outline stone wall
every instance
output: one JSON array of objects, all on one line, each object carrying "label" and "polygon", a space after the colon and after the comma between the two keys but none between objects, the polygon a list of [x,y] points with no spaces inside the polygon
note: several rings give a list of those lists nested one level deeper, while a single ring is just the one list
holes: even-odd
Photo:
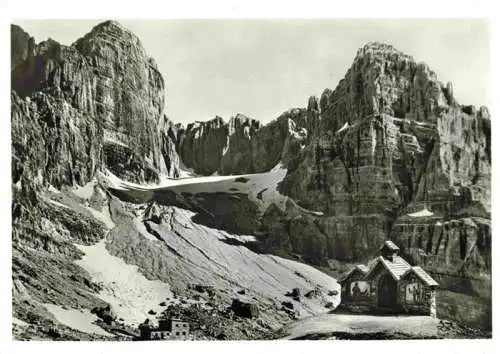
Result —
[{"label": "stone wall", "polygon": [[435,290],[423,283],[421,279],[414,274],[410,273],[398,282],[398,296],[399,304],[407,313],[419,315],[435,315],[436,311]]},{"label": "stone wall", "polygon": [[357,269],[351,273],[348,278],[344,279],[341,283],[341,303],[340,308],[344,308],[350,311],[362,313],[367,312],[372,308],[371,299],[371,293],[368,297],[364,297],[356,299],[352,297],[351,293],[351,289],[352,283],[359,281],[365,281],[365,274]]}]

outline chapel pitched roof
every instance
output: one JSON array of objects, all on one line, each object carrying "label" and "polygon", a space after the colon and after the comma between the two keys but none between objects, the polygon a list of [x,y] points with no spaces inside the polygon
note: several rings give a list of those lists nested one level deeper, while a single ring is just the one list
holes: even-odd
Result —
[{"label": "chapel pitched roof", "polygon": [[369,267],[366,266],[362,264],[359,264],[352,268],[352,269],[339,279],[339,282],[341,282],[345,280],[356,270],[358,270],[365,274],[369,272]]},{"label": "chapel pitched roof", "polygon": [[405,261],[402,257],[397,256],[393,257],[393,261],[388,260],[381,256],[376,258],[376,262],[374,262],[367,275],[367,278],[371,274],[379,263],[383,265],[387,269],[391,275],[395,280],[399,280],[402,275],[411,268],[411,265]]},{"label": "chapel pitched roof", "polygon": [[431,286],[438,286],[439,284],[426,272],[420,267],[419,266],[415,266],[413,267],[412,267],[402,275],[403,277],[412,272],[418,276],[426,285]]},{"label": "chapel pitched roof", "polygon": [[[383,267],[386,268],[393,278],[397,281],[411,272],[417,275],[423,282],[429,286],[438,286],[439,284],[426,272],[419,266],[412,267],[404,258],[394,255],[391,259],[387,259],[382,256],[379,256],[369,261],[367,265],[359,264],[354,267],[347,273],[339,279],[339,282],[346,280],[354,271],[359,270],[367,277],[374,271],[378,264],[382,264]],[[391,250],[396,251],[400,248],[393,242],[387,239],[381,249],[388,248]]]}]

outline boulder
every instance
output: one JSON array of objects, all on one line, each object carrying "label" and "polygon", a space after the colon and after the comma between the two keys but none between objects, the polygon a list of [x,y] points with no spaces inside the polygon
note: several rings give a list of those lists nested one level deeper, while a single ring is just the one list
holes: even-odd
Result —
[{"label": "boulder", "polygon": [[116,320],[117,316],[113,309],[112,309],[111,305],[107,304],[109,305],[102,307],[94,307],[90,312],[96,314],[96,316],[102,319],[106,324],[110,325]]},{"label": "boulder", "polygon": [[234,313],[237,316],[245,318],[255,318],[259,316],[259,310],[257,305],[253,303],[250,303],[242,301],[238,299],[233,299],[232,302],[231,309]]},{"label": "boulder", "polygon": [[288,292],[284,295],[289,297],[298,298],[296,297],[300,298],[301,293],[299,288],[295,288],[290,292]]},{"label": "boulder", "polygon": [[309,299],[316,298],[320,296],[321,296],[321,290],[318,288],[311,290],[307,292],[304,296]]},{"label": "boulder", "polygon": [[331,309],[335,307],[334,306],[333,302],[328,302],[325,304],[325,308]]}]

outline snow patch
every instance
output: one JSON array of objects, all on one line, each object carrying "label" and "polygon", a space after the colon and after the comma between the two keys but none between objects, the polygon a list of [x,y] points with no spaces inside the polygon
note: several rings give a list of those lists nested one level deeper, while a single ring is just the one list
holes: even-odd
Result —
[{"label": "snow patch", "polygon": [[58,206],[61,207],[68,209],[72,209],[70,207],[57,201],[47,198],[46,200],[53,204]]},{"label": "snow patch", "polygon": [[[112,131],[104,130],[104,137],[103,141],[106,143],[110,143],[124,147],[129,148],[129,145],[128,145],[121,140],[120,139],[120,134]],[[123,134],[121,134],[124,138],[126,136]]]},{"label": "snow patch", "polygon": [[335,133],[339,133],[349,128],[350,126],[348,122],[347,122]]},{"label": "snow patch", "polygon": [[251,139],[250,132],[250,128],[249,126],[245,126],[243,132],[245,136],[249,139]]},{"label": "snow patch", "polygon": [[426,217],[434,215],[434,213],[430,211],[426,208],[423,209],[417,212],[407,214],[408,216],[413,217]]},{"label": "snow patch", "polygon": [[298,129],[297,131],[296,123],[290,118],[288,118],[288,129],[291,136],[297,139],[301,140],[307,137],[307,130],[304,128]]},{"label": "snow patch", "polygon": [[226,154],[229,149],[230,140],[229,136],[227,136],[226,143],[226,144],[223,149],[223,154],[222,154],[223,156],[226,155]]},{"label": "snow patch", "polygon": [[43,306],[55,317],[57,321],[69,327],[82,332],[91,334],[95,334],[110,337],[114,337],[114,336],[92,322],[94,322],[99,318],[95,315],[90,313],[88,309],[80,311],[75,309],[71,309],[65,310],[61,306],[50,304],[44,304]]},{"label": "snow patch", "polygon": [[83,199],[88,199],[92,196],[94,189],[95,184],[96,186],[96,180],[94,179],[89,182],[83,186],[79,186],[73,190],[72,189],[72,193]]},{"label": "snow patch", "polygon": [[86,209],[90,211],[94,217],[103,223],[104,223],[107,229],[110,230],[115,227],[114,221],[113,223],[109,210],[109,208],[106,204],[101,212],[91,207],[86,207]]},{"label": "snow patch", "polygon": [[130,147],[126,144],[120,141],[119,140],[112,137],[105,137],[104,140],[105,143],[111,143],[120,146],[128,148]]},{"label": "snow patch", "polygon": [[240,177],[247,176],[245,175],[212,176],[180,178],[176,179],[170,178],[163,178],[160,184],[147,184],[141,185],[125,181],[115,175],[108,170],[104,173],[100,173],[99,177],[102,184],[110,188],[122,190],[147,190],[160,189],[175,186],[198,183],[207,183],[216,182],[224,180],[228,180]]},{"label": "snow patch", "polygon": [[[53,186],[49,184],[48,191],[52,193],[57,194],[61,193],[60,190],[57,189]],[[20,181],[19,182],[20,184]]]},{"label": "snow patch", "polygon": [[274,172],[279,171],[285,169],[284,165],[283,165],[282,161],[279,161],[270,171],[270,172]]},{"label": "snow patch", "polygon": [[149,280],[140,273],[137,266],[125,263],[121,258],[111,255],[106,248],[106,240],[102,240],[92,246],[74,245],[79,249],[86,254],[80,260],[76,260],[74,263],[80,266],[88,272],[91,276],[93,281],[100,283],[103,287],[99,294],[100,298],[111,305],[117,316],[122,318],[128,323],[135,325],[142,323],[148,316],[148,311],[152,309],[158,312],[162,308],[158,305],[166,298],[172,296],[169,285],[157,280]]}]

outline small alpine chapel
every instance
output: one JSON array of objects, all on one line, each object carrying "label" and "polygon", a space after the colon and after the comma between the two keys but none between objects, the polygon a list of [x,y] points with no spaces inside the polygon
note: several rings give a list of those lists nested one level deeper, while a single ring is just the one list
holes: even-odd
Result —
[{"label": "small alpine chapel", "polygon": [[426,272],[420,266],[412,266],[399,255],[400,248],[391,241],[385,241],[380,250],[380,256],[373,259],[366,265],[357,265],[340,279],[341,289],[341,301],[340,308],[346,309],[352,312],[387,313],[400,313],[436,316],[436,290],[438,283]]}]

